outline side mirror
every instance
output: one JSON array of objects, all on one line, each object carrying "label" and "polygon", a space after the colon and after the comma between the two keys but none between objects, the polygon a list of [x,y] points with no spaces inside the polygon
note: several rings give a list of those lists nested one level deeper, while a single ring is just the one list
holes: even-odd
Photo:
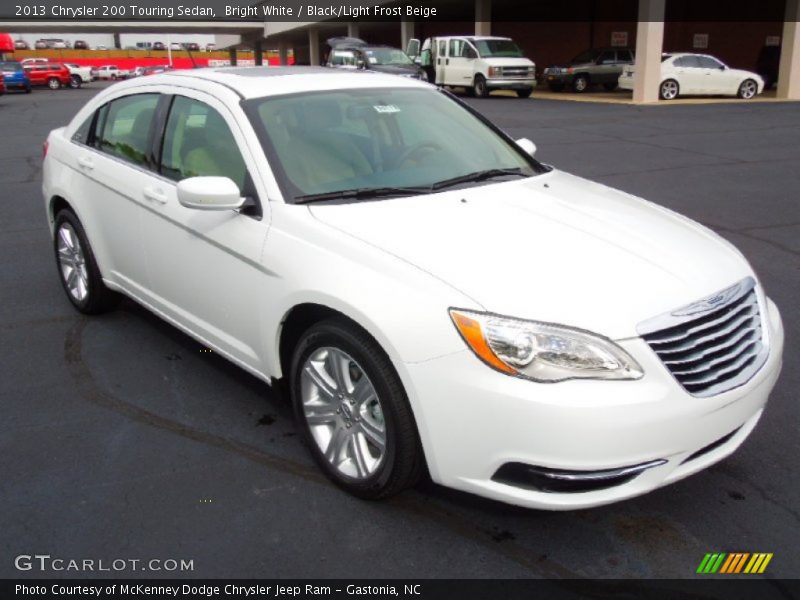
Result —
[{"label": "side mirror", "polygon": [[184,207],[201,210],[233,210],[241,208],[244,202],[238,187],[231,179],[224,177],[192,177],[180,181],[177,186],[177,195],[179,203]]},{"label": "side mirror", "polygon": [[406,54],[410,57],[417,57],[420,53],[420,40],[415,38],[411,38],[408,42],[406,49]]},{"label": "side mirror", "polygon": [[535,155],[537,148],[534,142],[533,142],[527,138],[516,139],[516,143],[524,152],[532,157]]},{"label": "side mirror", "polygon": [[421,56],[417,56],[413,58],[413,62],[417,65],[422,65],[422,58]]}]

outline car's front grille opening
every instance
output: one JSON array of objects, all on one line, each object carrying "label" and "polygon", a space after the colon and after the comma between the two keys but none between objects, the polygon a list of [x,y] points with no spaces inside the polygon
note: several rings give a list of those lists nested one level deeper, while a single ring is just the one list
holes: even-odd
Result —
[{"label": "car's front grille opening", "polygon": [[507,463],[502,465],[492,477],[493,481],[525,489],[543,492],[556,493],[577,493],[597,491],[621,485],[630,481],[646,470],[667,463],[663,458],[642,464],[620,468],[589,471],[562,470],[517,463]]},{"label": "car's front grille opening", "polygon": [[767,352],[762,340],[761,317],[756,293],[752,284],[746,292],[732,298],[724,305],[707,311],[702,315],[662,329],[644,334],[643,338],[659,357],[670,372],[690,394],[697,396],[711,396],[731,389],[747,382],[764,363]]},{"label": "car's front grille opening", "polygon": [[741,426],[730,433],[724,436],[702,448],[698,450],[683,460],[681,464],[685,464],[703,456],[722,446],[730,440],[741,428]]}]

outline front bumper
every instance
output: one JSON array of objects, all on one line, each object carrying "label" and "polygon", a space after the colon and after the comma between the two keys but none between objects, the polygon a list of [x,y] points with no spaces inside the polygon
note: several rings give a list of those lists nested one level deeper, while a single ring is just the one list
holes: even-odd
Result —
[{"label": "front bumper", "polygon": [[618,88],[625,90],[634,90],[634,76],[627,76],[623,74],[619,77],[618,82]]},{"label": "front bumper", "polygon": [[509,89],[513,90],[530,89],[536,87],[537,83],[535,76],[531,76],[530,78],[491,78],[486,80],[487,87],[491,89]]},{"label": "front bumper", "polygon": [[549,85],[567,85],[571,84],[574,78],[574,75],[569,73],[544,73],[543,78],[545,82]]},{"label": "front bumper", "polygon": [[[783,330],[777,308],[769,301],[764,320],[771,349],[766,364],[744,385],[710,398],[693,397],[683,390],[644,341],[637,338],[619,342],[644,367],[645,377],[635,381],[572,380],[553,384],[541,384],[500,374],[483,365],[469,350],[418,363],[404,365],[411,385],[407,386],[414,407],[431,475],[438,483],[504,502],[532,508],[562,510],[593,507],[640,495],[695,473],[731,454],[748,436],[757,423],[781,369]],[[657,462],[635,476],[610,487],[588,491],[547,491],[493,480],[500,468],[513,462],[555,471],[597,472]]]}]

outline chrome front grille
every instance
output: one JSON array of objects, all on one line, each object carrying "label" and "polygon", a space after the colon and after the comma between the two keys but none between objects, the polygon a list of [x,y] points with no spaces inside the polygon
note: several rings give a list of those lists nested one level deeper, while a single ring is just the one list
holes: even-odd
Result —
[{"label": "chrome front grille", "polygon": [[534,76],[535,72],[533,69],[526,66],[521,67],[502,67],[500,70],[501,75],[504,77],[515,78],[529,78]]},{"label": "chrome front grille", "polygon": [[766,361],[767,349],[764,343],[760,314],[754,279],[748,277],[735,285],[700,301],[643,323],[637,328],[640,334],[679,383],[692,395],[706,397],[724,392],[746,383]]}]

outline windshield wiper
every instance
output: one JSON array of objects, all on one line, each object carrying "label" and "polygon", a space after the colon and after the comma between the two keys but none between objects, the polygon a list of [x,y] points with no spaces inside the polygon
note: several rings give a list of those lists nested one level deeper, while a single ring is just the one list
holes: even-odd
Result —
[{"label": "windshield wiper", "polygon": [[406,196],[430,193],[431,188],[427,187],[382,187],[378,188],[360,188],[343,190],[298,196],[293,200],[297,204],[304,204],[329,200],[348,199],[361,199],[378,197],[401,196]]},{"label": "windshield wiper", "polygon": [[476,172],[440,181],[431,185],[430,190],[432,191],[442,189],[463,183],[478,182],[494,178],[505,176],[513,176],[530,177],[519,168],[495,168]]}]

